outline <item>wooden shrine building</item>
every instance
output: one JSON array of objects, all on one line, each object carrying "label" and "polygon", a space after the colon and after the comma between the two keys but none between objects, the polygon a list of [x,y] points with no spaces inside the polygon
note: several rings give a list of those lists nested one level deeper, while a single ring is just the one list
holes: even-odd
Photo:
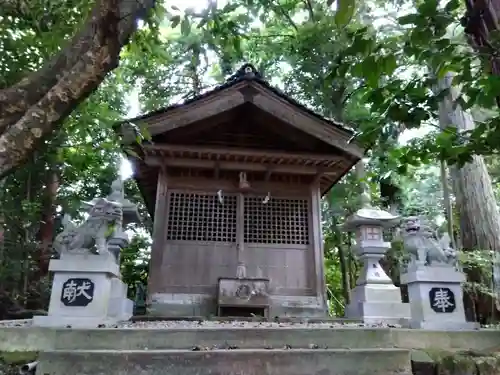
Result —
[{"label": "wooden shrine building", "polygon": [[323,316],[327,314],[323,253],[320,198],[363,156],[364,150],[351,139],[353,134],[341,126],[314,113],[269,85],[252,66],[246,64],[224,84],[187,102],[150,113],[123,123],[120,130],[124,144],[134,144],[136,137],[126,122],[147,127],[152,140],[135,147],[140,158],[130,157],[137,182],[154,222],[153,240],[148,290],[148,301],[152,314],[166,316],[204,316],[211,315],[240,316],[253,314],[303,316]]}]

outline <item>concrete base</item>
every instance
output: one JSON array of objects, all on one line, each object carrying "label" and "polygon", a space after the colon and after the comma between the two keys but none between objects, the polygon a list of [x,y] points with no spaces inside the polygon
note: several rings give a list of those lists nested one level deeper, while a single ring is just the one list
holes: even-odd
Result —
[{"label": "concrete base", "polygon": [[360,319],[364,322],[370,324],[382,323],[395,324],[402,324],[403,321],[410,318],[410,305],[401,301],[401,296],[400,289],[391,284],[370,284],[358,286],[352,290],[351,295],[352,302],[346,308],[346,317],[352,319]]},{"label": "concrete base", "polygon": [[108,316],[118,321],[126,321],[130,319],[133,315],[134,305],[134,301],[126,298],[128,289],[128,286],[124,282],[117,278],[111,278],[111,294],[110,299],[108,305]]},{"label": "concrete base", "polygon": [[[414,328],[429,329],[449,329],[454,330],[471,329],[475,329],[479,328],[476,323],[466,322],[463,301],[463,295],[462,284],[465,280],[465,275],[453,267],[435,265],[437,266],[422,266],[409,268],[407,272],[401,275],[401,282],[408,285],[408,292],[411,308],[411,318],[409,322],[410,327]],[[442,311],[435,311],[430,300],[430,293],[432,289],[437,290],[444,290],[447,294],[451,293],[453,296],[453,310],[448,312]]]},{"label": "concrete base", "polygon": [[34,326],[55,328],[59,327],[74,328],[96,328],[106,326],[111,326],[116,324],[117,320],[112,318],[100,317],[82,317],[78,318],[74,317],[54,316],[33,316],[33,324]]},{"label": "concrete base", "polygon": [[[207,317],[216,316],[217,312],[217,301],[216,296],[206,294],[156,293],[151,296],[149,304],[148,314],[155,316],[182,317],[189,316],[202,316]],[[304,317],[319,318],[328,316],[328,308],[322,304],[320,298],[312,296],[308,297],[304,296],[270,296],[271,304],[269,308],[269,318],[278,317]]]},{"label": "concrete base", "polygon": [[[120,273],[118,265],[111,256],[106,258],[91,254],[66,254],[62,259],[51,260],[49,270],[54,273],[48,316],[36,316],[33,321],[34,325],[49,327],[95,327],[102,325],[111,325],[131,318],[133,314],[133,301],[126,299],[127,287],[119,278]],[[79,297],[79,303],[74,303],[74,296]],[[81,282],[86,284],[86,288],[82,288]]]},{"label": "concrete base", "polygon": [[350,319],[358,319],[367,324],[390,324],[406,326],[404,321],[407,321],[410,314],[410,309],[409,304],[403,303],[391,303],[369,302],[360,302],[357,304],[351,303],[346,309],[346,317]]},{"label": "concrete base", "polygon": [[411,375],[410,352],[404,349],[313,349],[271,350],[261,349],[245,350],[237,349],[235,350],[188,351],[167,351],[163,350],[125,351],[108,350],[96,351],[49,351],[40,353],[37,374],[65,375],[71,373],[82,375],[159,375],[169,374],[182,375],[225,375],[229,374],[250,375],[307,375],[311,374],[326,375]]}]

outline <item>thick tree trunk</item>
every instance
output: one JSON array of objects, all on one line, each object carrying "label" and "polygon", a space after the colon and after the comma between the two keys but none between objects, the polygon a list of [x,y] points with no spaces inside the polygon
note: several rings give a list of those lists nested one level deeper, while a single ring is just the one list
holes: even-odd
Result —
[{"label": "thick tree trunk", "polygon": [[33,151],[40,140],[57,130],[62,121],[76,106],[93,92],[105,78],[106,74],[118,66],[120,51],[137,27],[138,18],[144,16],[154,4],[154,0],[98,0],[81,31],[71,41],[67,46],[43,67],[9,88],[0,91],[0,177],[5,176],[24,161]]},{"label": "thick tree trunk", "polygon": [[[491,181],[483,157],[475,155],[471,162],[460,168],[454,166],[450,168],[453,189],[456,201],[456,206],[460,221],[461,244],[464,250],[495,250],[495,260],[497,260],[500,249],[500,217]],[[454,74],[448,73],[446,77],[440,81],[440,90],[450,89],[450,93],[442,102],[440,106],[440,122],[443,128],[454,124],[460,132],[474,127],[473,117],[454,102],[460,92],[450,85]],[[468,272],[469,282],[481,282],[479,269],[473,269]],[[500,285],[496,282],[500,281],[497,277],[494,287],[498,294],[500,291]],[[499,271],[496,263],[493,270]]]}]

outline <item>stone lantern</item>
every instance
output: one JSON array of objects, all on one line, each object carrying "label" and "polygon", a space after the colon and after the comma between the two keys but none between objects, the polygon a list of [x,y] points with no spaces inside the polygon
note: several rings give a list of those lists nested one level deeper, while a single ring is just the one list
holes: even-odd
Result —
[{"label": "stone lantern", "polygon": [[359,210],[348,219],[345,225],[346,230],[354,232],[356,236],[356,245],[352,248],[363,264],[356,286],[351,292],[351,301],[346,310],[346,317],[356,319],[361,319],[366,323],[389,323],[404,324],[410,315],[409,305],[402,302],[400,289],[396,287],[381,266],[379,262],[391,246],[390,242],[385,242],[383,236],[384,229],[394,228],[399,222],[400,218],[378,208],[367,207]]}]

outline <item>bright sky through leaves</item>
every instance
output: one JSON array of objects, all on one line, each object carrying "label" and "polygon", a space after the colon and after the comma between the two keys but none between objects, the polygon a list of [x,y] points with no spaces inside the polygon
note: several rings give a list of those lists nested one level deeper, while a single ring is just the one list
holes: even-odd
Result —
[{"label": "bright sky through leaves", "polygon": [[[187,8],[191,8],[198,12],[202,11],[206,7],[210,0],[171,0],[167,2],[167,8],[176,7],[182,14]],[[428,126],[422,126],[422,127],[405,131],[400,135],[399,142],[405,144],[412,139],[421,137],[428,133],[432,128]],[[140,114],[140,107],[139,103],[138,90],[135,90],[129,94],[129,107],[128,118],[134,117]],[[127,179],[131,177],[133,173],[130,163],[123,156],[120,171],[120,173],[123,179]],[[281,82],[280,77],[273,77],[271,84],[278,86],[282,86],[283,82]],[[229,0],[219,0],[217,4],[220,7],[224,6]],[[291,67],[285,66],[288,64],[280,64],[283,72]],[[377,23],[382,23],[386,20],[381,19]],[[403,14],[404,13],[408,10],[403,10]],[[398,10],[398,14],[402,10]],[[165,103],[167,106],[169,103]],[[380,24],[379,27],[383,25]]]}]

